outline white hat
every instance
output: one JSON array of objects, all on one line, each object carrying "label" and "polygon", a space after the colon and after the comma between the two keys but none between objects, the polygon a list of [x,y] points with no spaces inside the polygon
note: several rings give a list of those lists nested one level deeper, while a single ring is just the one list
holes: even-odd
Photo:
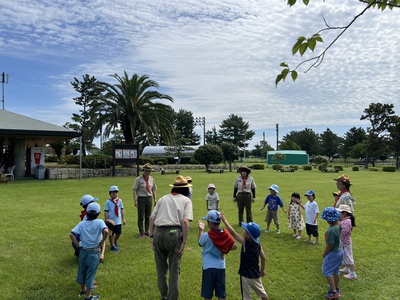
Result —
[{"label": "white hat", "polygon": [[100,213],[100,205],[97,203],[92,202],[94,203],[90,203],[87,208],[87,210],[86,208],[87,213],[94,211],[95,215],[96,214]]},{"label": "white hat", "polygon": [[118,192],[119,191],[118,186],[114,186],[116,185],[110,187],[109,192]]},{"label": "white hat", "polygon": [[83,206],[87,205],[88,203],[93,202],[99,200],[99,198],[96,198],[90,195],[84,195],[81,199],[80,204]]},{"label": "white hat", "polygon": [[207,189],[211,188],[216,189],[215,185],[211,183],[209,184]]}]

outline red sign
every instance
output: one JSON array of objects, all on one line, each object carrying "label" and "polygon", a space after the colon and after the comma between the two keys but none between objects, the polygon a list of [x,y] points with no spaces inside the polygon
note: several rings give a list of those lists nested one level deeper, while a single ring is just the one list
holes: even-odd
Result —
[{"label": "red sign", "polygon": [[38,164],[36,165],[40,164],[41,156],[42,153],[34,153],[35,164]]}]

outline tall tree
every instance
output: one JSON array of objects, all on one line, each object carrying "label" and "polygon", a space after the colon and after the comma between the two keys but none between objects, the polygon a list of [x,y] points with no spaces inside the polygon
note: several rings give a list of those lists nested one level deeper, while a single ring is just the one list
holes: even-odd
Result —
[{"label": "tall tree", "polygon": [[174,138],[174,132],[173,125],[174,115],[171,107],[155,100],[166,100],[173,103],[172,97],[158,92],[159,85],[156,81],[150,80],[147,75],[140,76],[136,74],[129,77],[125,70],[124,75],[120,77],[118,74],[110,75],[119,82],[115,84],[104,83],[106,93],[104,97],[94,109],[101,111],[97,125],[105,124],[104,136],[107,137],[113,129],[120,128],[124,134],[125,143],[130,144],[148,141],[150,145],[156,140],[162,138],[166,144],[170,144]]},{"label": "tall tree", "polygon": [[198,163],[206,165],[205,166],[207,170],[211,164],[217,164],[222,162],[224,157],[223,154],[222,150],[219,146],[215,145],[207,144],[202,146],[201,146],[194,152],[193,157]]},{"label": "tall tree", "polygon": [[[343,146],[341,150],[341,155],[344,159],[350,156],[355,158],[362,157],[360,156],[353,156],[357,153],[359,155],[360,152],[359,149],[366,137],[366,132],[363,128],[359,127],[360,128],[352,127],[349,131],[344,134],[343,141]],[[357,149],[354,149],[355,151],[354,150],[353,152],[353,147],[357,147]]]},{"label": "tall tree", "polygon": [[366,153],[365,168],[369,168],[367,167],[370,159],[374,167],[375,163],[375,159],[379,156],[379,151],[381,150],[383,143],[389,132],[389,128],[394,125],[393,124],[395,120],[394,112],[393,108],[394,108],[393,104],[371,103],[368,108],[363,111],[365,113],[361,116],[360,120],[369,120],[372,126],[367,128],[368,135],[365,141]]},{"label": "tall tree", "polygon": [[228,163],[229,165],[229,170],[232,171],[232,164],[239,156],[239,150],[238,146],[231,143],[225,142],[224,141],[221,145],[221,148],[223,153],[224,161]]},{"label": "tall tree", "polygon": [[253,138],[255,132],[249,129],[250,125],[249,122],[245,122],[242,117],[232,114],[225,119],[221,122],[219,133],[221,137],[223,142],[229,142],[242,148],[247,142]]},{"label": "tall tree", "polygon": [[97,81],[96,77],[86,74],[82,76],[84,81],[80,81],[74,76],[74,81],[70,83],[74,88],[81,96],[73,98],[77,105],[81,106],[81,109],[79,110],[80,114],[73,114],[72,120],[78,125],[75,130],[82,131],[82,151],[83,156],[86,156],[86,151],[87,145],[91,145],[97,130],[94,130],[94,126],[96,121],[97,112],[91,108],[96,106],[98,101],[101,97],[104,90],[101,82]]},{"label": "tall tree", "polygon": [[178,132],[182,135],[182,139],[181,142],[185,143],[182,145],[199,145],[200,143],[200,137],[194,130],[195,127],[194,120],[192,112],[184,110],[185,109],[180,109],[179,111],[174,114],[175,119],[174,126],[175,131],[180,131]]},{"label": "tall tree", "polygon": [[400,117],[395,115],[393,125],[389,128],[390,138],[388,143],[391,148],[394,152],[394,155],[396,163],[396,169],[399,169],[400,161]]},{"label": "tall tree", "polygon": [[339,147],[342,142],[342,138],[341,138],[336,134],[332,132],[328,127],[320,136],[321,144],[321,154],[328,156],[329,158],[333,157],[337,154],[339,153]]},{"label": "tall tree", "polygon": [[309,128],[305,128],[304,130],[300,131],[292,131],[288,134],[283,137],[282,139],[284,142],[291,141],[297,144],[302,148],[300,149],[305,151],[311,156],[320,154],[320,139],[319,135]]},{"label": "tall tree", "polygon": [[286,140],[282,142],[280,142],[279,149],[280,150],[302,150],[300,146],[295,142],[292,140]]},{"label": "tall tree", "polygon": [[212,129],[207,131],[205,135],[206,143],[209,144],[220,145],[222,142],[222,138],[217,130],[215,126],[213,126]]},{"label": "tall tree", "polygon": [[[321,29],[307,38],[303,36],[298,37],[296,42],[292,48],[292,55],[298,53],[303,56],[307,50],[314,51],[318,43],[323,43],[322,32],[333,31],[339,32],[323,50],[319,55],[306,59],[293,68],[290,68],[286,62],[283,62],[279,65],[283,68],[280,74],[277,75],[275,82],[276,86],[280,81],[284,81],[289,74],[294,82],[297,79],[298,75],[297,69],[304,64],[308,65],[305,72],[307,72],[313,68],[317,68],[323,61],[326,53],[347,30],[352,26],[354,22],[370,9],[377,8],[383,11],[387,8],[391,9],[400,7],[400,0],[358,0],[361,2],[365,3],[364,7],[360,9],[360,11],[347,25],[338,27],[339,26],[330,26],[323,16],[323,18],[326,27]],[[294,6],[297,2],[297,0],[286,0],[289,6]],[[310,0],[301,0],[305,5],[309,4]]]}]

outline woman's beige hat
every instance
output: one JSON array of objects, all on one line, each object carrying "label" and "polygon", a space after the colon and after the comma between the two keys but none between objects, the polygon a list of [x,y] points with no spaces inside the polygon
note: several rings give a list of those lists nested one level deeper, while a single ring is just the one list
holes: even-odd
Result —
[{"label": "woman's beige hat", "polygon": [[177,178],[176,176],[174,183],[169,185],[169,186],[177,188],[190,187],[193,185],[191,184],[189,184],[184,176],[178,176]]}]

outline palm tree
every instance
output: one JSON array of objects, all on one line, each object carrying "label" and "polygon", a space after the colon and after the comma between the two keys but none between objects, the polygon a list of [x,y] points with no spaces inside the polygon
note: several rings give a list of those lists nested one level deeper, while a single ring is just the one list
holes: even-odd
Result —
[{"label": "palm tree", "polygon": [[138,143],[141,137],[145,135],[148,142],[152,143],[161,137],[166,143],[172,142],[174,134],[173,125],[174,116],[172,108],[168,105],[153,101],[164,99],[173,102],[172,97],[155,91],[160,87],[157,82],[149,79],[147,75],[140,76],[135,74],[130,78],[125,70],[123,78],[116,74],[112,75],[119,83],[112,85],[107,83],[103,83],[106,92],[103,98],[99,102],[98,106],[93,108],[97,113],[97,124],[98,128],[105,124],[104,135],[107,138],[113,129],[120,128],[125,139],[125,143],[130,144]]}]

